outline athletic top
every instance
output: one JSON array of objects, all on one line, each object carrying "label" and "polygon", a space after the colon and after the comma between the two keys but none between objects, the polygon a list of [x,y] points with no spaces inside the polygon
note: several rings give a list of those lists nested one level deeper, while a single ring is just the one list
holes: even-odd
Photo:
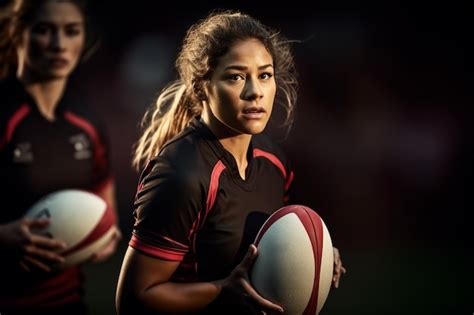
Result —
[{"label": "athletic top", "polygon": [[142,173],[136,197],[134,215],[136,219],[131,240],[129,245],[144,254],[161,259],[181,262],[171,281],[178,282],[210,281],[225,278],[242,259],[266,219],[274,212],[284,205],[290,194],[293,174],[281,149],[262,134],[253,136],[248,152],[248,164],[245,181],[241,178],[234,158],[221,144],[204,123],[196,118],[188,127],[164,146],[158,156],[150,161]]},{"label": "athletic top", "polygon": [[[40,113],[35,102],[25,90],[20,82],[12,77],[0,84],[0,171],[4,184],[0,193],[3,205],[0,211],[0,224],[4,224],[22,217],[29,208],[44,195],[58,190],[71,188],[87,190],[98,193],[112,180],[109,167],[108,150],[104,130],[93,113],[88,110],[84,104],[73,100],[69,95],[65,95],[60,101],[56,111],[56,119],[50,122]],[[45,273],[27,273],[20,270],[15,259],[9,260],[2,256],[0,263],[0,277],[3,283],[7,283],[7,279],[11,279],[8,286],[0,285],[0,310],[28,308],[39,308],[67,304],[81,299],[82,291],[82,276],[78,268],[71,268],[61,272]]]}]

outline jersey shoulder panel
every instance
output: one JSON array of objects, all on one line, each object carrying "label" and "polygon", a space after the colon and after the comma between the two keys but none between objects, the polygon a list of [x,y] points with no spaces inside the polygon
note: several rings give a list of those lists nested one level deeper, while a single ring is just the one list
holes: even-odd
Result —
[{"label": "jersey shoulder panel", "polygon": [[274,141],[267,135],[263,133],[253,136],[252,143],[254,151],[255,149],[260,150],[272,154],[278,158],[283,164],[283,165],[287,165],[288,163],[287,157],[285,153],[279,144]]}]

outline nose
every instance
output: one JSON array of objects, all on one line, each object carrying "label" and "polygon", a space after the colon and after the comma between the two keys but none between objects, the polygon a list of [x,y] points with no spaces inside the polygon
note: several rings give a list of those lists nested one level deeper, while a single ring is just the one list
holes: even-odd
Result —
[{"label": "nose", "polygon": [[65,34],[60,30],[56,29],[52,34],[51,43],[51,47],[56,51],[61,51],[65,49]]},{"label": "nose", "polygon": [[242,95],[242,99],[249,100],[254,100],[259,99],[263,97],[263,91],[259,81],[254,79],[248,79],[245,83],[244,90],[243,88]]}]

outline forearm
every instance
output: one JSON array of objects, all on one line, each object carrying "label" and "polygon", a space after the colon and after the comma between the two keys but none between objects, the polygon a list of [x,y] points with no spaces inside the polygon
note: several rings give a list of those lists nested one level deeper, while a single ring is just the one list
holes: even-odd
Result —
[{"label": "forearm", "polygon": [[139,295],[139,299],[147,309],[159,312],[170,313],[187,313],[202,310],[214,300],[215,300],[221,291],[222,287],[221,282],[217,281],[215,282],[185,283],[166,282],[151,287],[145,290]]}]

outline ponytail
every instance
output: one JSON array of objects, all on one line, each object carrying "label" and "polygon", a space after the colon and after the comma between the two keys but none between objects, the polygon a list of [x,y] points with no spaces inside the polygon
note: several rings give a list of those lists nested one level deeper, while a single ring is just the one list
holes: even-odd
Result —
[{"label": "ponytail", "polygon": [[145,129],[136,146],[133,164],[137,169],[141,168],[146,162],[156,156],[165,143],[184,129],[195,117],[200,115],[202,111],[202,105],[192,100],[192,93],[181,80],[177,80],[163,90],[159,96],[155,106],[151,107],[145,114],[141,124]]}]

